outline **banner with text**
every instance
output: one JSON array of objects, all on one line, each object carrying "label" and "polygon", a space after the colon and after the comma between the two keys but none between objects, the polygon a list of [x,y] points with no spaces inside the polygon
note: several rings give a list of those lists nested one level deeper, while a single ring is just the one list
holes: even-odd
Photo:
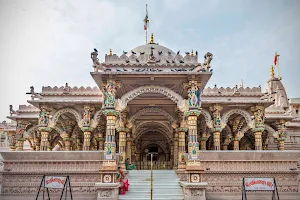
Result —
[{"label": "banner with text", "polygon": [[45,176],[45,188],[62,188],[60,189],[64,188],[64,183],[65,185],[66,179],[68,177],[63,177],[51,176]]},{"label": "banner with text", "polygon": [[275,189],[274,182],[274,178],[244,178],[244,186],[246,191],[256,190],[261,191],[274,191]]}]

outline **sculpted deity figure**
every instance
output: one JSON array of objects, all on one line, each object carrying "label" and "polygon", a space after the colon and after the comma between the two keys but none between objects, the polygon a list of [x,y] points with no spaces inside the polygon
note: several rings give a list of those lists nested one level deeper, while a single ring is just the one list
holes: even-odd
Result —
[{"label": "sculpted deity figure", "polygon": [[70,91],[70,85],[69,87],[68,83],[66,83],[64,89],[63,88],[64,92],[62,93],[69,93]]},{"label": "sculpted deity figure", "polygon": [[84,108],[83,117],[83,126],[89,126],[90,125],[91,117],[90,107],[86,107]]},{"label": "sculpted deity figure", "polygon": [[264,112],[260,109],[258,109],[255,113],[254,111],[255,120],[255,124],[259,126],[259,125],[263,125],[264,123]]},{"label": "sculpted deity figure", "polygon": [[96,66],[100,65],[100,63],[98,57],[98,53],[97,49],[94,49],[94,52],[91,53],[91,58],[93,62],[94,66]]},{"label": "sculpted deity figure", "polygon": [[198,107],[199,105],[198,93],[198,89],[197,86],[193,85],[192,86],[188,91],[188,98],[189,106],[192,107]]},{"label": "sculpted deity figure", "polygon": [[104,90],[105,90],[104,94],[105,92],[104,106],[107,107],[114,107],[115,105],[115,101],[116,101],[115,97],[116,95],[117,83],[114,81],[108,81],[108,82],[105,87]]},{"label": "sculpted deity figure", "polygon": [[209,52],[207,52],[204,56],[205,61],[204,59],[204,65],[210,66],[210,63],[213,58],[213,54]]},{"label": "sculpted deity figure", "polygon": [[39,126],[47,126],[49,121],[49,111],[44,107],[42,107],[40,112],[39,119]]},{"label": "sculpted deity figure", "polygon": [[215,126],[220,126],[221,124],[221,118],[220,113],[217,109],[213,114],[213,121]]}]

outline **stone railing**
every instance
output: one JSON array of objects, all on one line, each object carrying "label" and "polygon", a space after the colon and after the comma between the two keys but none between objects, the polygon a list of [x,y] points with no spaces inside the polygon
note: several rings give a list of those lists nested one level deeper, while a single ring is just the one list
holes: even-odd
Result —
[{"label": "stone railing", "polygon": [[42,87],[42,91],[41,95],[61,94],[65,94],[82,95],[101,95],[102,93],[98,87],[79,87],[79,88],[75,86],[76,87],[62,87],[64,86],[58,87],[56,86],[52,88],[53,87],[48,86],[46,87]]},{"label": "stone railing", "polygon": [[[0,163],[0,183],[2,183],[2,190],[0,193],[0,199],[34,199],[43,176],[44,175],[59,175],[64,176],[69,175],[70,177],[73,195],[76,195],[80,199],[95,199],[98,191],[94,184],[101,181],[99,172],[102,167],[104,159],[104,155],[103,151],[96,151],[92,152],[0,152],[3,159]],[[56,196],[54,195],[60,195],[61,190],[52,189],[50,190],[51,198]]]},{"label": "stone railing", "polygon": [[216,87],[212,88],[209,87],[204,89],[202,95],[205,96],[213,96],[217,95],[219,96],[234,95],[251,96],[263,96],[262,92],[261,91],[261,87],[255,87],[251,88],[247,87],[246,88],[240,87],[228,88],[230,87],[224,88],[223,87],[219,88]]},{"label": "stone railing", "polygon": [[[206,195],[207,199],[220,199],[220,194],[223,199],[239,199],[242,191],[242,179],[245,177],[268,177],[270,178],[275,177],[279,193],[280,199],[292,200],[293,199],[299,199],[300,195],[300,186],[299,182],[300,172],[298,168],[297,168],[300,163],[300,151],[224,151],[212,152],[206,151],[202,151],[199,156],[204,173],[203,176],[203,182],[207,182]],[[252,199],[271,199],[271,193],[261,192],[249,192],[246,196]],[[179,178],[184,181],[187,179],[187,175],[183,171],[178,171]]]}]

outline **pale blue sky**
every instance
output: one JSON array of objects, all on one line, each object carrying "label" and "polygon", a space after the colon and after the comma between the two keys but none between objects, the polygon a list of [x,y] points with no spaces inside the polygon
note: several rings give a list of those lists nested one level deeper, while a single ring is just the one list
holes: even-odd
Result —
[{"label": "pale blue sky", "polygon": [[98,48],[101,62],[112,47],[113,52],[119,54],[145,43],[145,33],[143,29],[143,21],[145,14],[145,4],[148,3],[148,10],[150,22],[149,33],[153,32],[158,43],[175,51],[187,52],[193,49],[199,51],[201,63],[203,54],[208,51],[214,53],[214,59],[211,63],[214,73],[207,86],[232,87],[243,79],[244,85],[250,87],[262,85],[264,89],[269,75],[269,69],[272,63],[275,50],[280,54],[281,75],[289,97],[300,97],[300,55],[300,0],[214,0],[210,1],[180,0],[155,0],[151,1],[125,0],[108,0],[104,1],[88,0],[84,1],[78,0],[67,1],[59,0],[54,1],[20,0],[0,0],[0,67],[1,71],[0,88],[1,93],[0,116],[1,122],[9,113],[8,105],[13,104],[15,109],[21,104],[25,104],[30,97],[25,94],[32,84],[38,93],[42,86],[62,86],[67,82],[72,86],[96,86],[89,73],[93,70],[90,58],[90,53],[94,47]]}]

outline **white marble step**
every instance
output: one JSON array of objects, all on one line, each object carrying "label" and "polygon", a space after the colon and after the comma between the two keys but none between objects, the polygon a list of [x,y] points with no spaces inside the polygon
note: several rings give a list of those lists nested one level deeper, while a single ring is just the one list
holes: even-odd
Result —
[{"label": "white marble step", "polygon": [[[179,183],[179,179],[175,171],[171,170],[153,170],[153,200],[184,200],[184,195],[182,189]],[[129,187],[129,191],[124,195],[120,195],[119,198],[121,200],[150,200],[150,170],[133,170],[128,173],[127,177],[129,181],[130,186]]]}]

